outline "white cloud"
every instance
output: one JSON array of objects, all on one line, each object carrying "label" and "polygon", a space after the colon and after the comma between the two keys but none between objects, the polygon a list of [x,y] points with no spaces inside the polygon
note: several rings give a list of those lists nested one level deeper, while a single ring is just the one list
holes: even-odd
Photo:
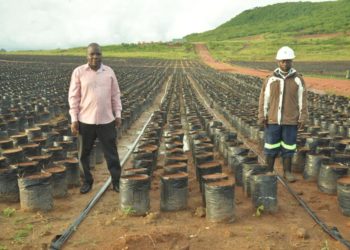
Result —
[{"label": "white cloud", "polygon": [[242,2],[237,0],[194,0],[190,1],[186,0],[102,0],[98,1],[87,0],[0,0],[0,21],[1,25],[0,40],[0,47],[7,50],[30,49],[43,49],[66,48],[80,46],[85,46],[94,40],[102,45],[143,41],[167,41],[175,38],[179,38],[194,32],[202,32],[214,28],[243,11],[258,6],[262,6],[284,1],[274,0],[251,0]]}]

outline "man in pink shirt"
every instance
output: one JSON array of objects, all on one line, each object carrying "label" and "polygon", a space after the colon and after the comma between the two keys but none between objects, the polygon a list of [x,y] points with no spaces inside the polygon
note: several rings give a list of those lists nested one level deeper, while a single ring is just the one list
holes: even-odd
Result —
[{"label": "man in pink shirt", "polygon": [[89,157],[96,138],[101,142],[108,168],[112,178],[113,189],[119,193],[119,181],[121,169],[116,143],[116,128],[121,127],[121,115],[122,107],[120,97],[120,89],[114,71],[109,67],[102,64],[102,54],[100,46],[96,43],[91,43],[87,49],[87,57],[88,63],[80,66],[75,69],[72,74],[69,91],[69,97],[68,97],[70,108],[69,112],[71,117],[71,130],[73,135],[79,134],[79,140],[80,146],[79,151],[79,160],[84,172],[84,182],[80,190],[83,195],[92,189],[93,179],[89,165]]}]

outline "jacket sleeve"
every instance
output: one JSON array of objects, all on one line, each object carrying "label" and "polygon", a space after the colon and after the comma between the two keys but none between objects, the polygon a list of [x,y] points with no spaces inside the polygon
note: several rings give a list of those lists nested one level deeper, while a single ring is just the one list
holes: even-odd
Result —
[{"label": "jacket sleeve", "polygon": [[263,83],[262,86],[259,99],[258,116],[258,124],[261,125],[263,124],[265,119],[266,119],[264,112],[264,105],[265,93],[266,85],[268,78],[266,78]]},{"label": "jacket sleeve", "polygon": [[308,105],[307,96],[307,92],[304,79],[301,77],[300,76],[302,85],[303,88],[302,91],[302,96],[301,105],[300,109],[299,122],[304,123],[307,121],[308,117]]},{"label": "jacket sleeve", "polygon": [[68,96],[69,105],[70,107],[69,111],[71,118],[71,122],[77,122],[78,120],[79,110],[80,112],[79,107],[81,99],[81,86],[79,74],[77,69],[75,69],[72,74],[71,79]]}]

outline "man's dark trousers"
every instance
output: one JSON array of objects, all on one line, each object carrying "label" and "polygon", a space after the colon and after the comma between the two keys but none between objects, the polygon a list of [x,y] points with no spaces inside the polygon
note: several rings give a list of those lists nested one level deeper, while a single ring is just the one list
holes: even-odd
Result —
[{"label": "man's dark trousers", "polygon": [[105,158],[107,163],[108,169],[111,175],[113,185],[118,184],[121,172],[121,169],[119,157],[117,150],[116,143],[117,132],[115,126],[115,121],[112,122],[107,124],[96,125],[86,124],[79,121],[79,137],[80,163],[82,167],[84,172],[85,182],[89,184],[93,184],[93,179],[92,175],[90,171],[89,160],[90,154],[94,144],[97,137],[101,143]]}]

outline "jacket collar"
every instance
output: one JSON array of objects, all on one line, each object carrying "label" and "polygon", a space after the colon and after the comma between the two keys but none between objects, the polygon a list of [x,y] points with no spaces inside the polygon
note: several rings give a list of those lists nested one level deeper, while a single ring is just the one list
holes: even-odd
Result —
[{"label": "jacket collar", "polygon": [[276,68],[274,71],[274,75],[277,77],[279,77],[285,79],[289,77],[294,75],[297,71],[293,68],[290,69],[287,75],[283,75],[283,74],[280,68]]}]

